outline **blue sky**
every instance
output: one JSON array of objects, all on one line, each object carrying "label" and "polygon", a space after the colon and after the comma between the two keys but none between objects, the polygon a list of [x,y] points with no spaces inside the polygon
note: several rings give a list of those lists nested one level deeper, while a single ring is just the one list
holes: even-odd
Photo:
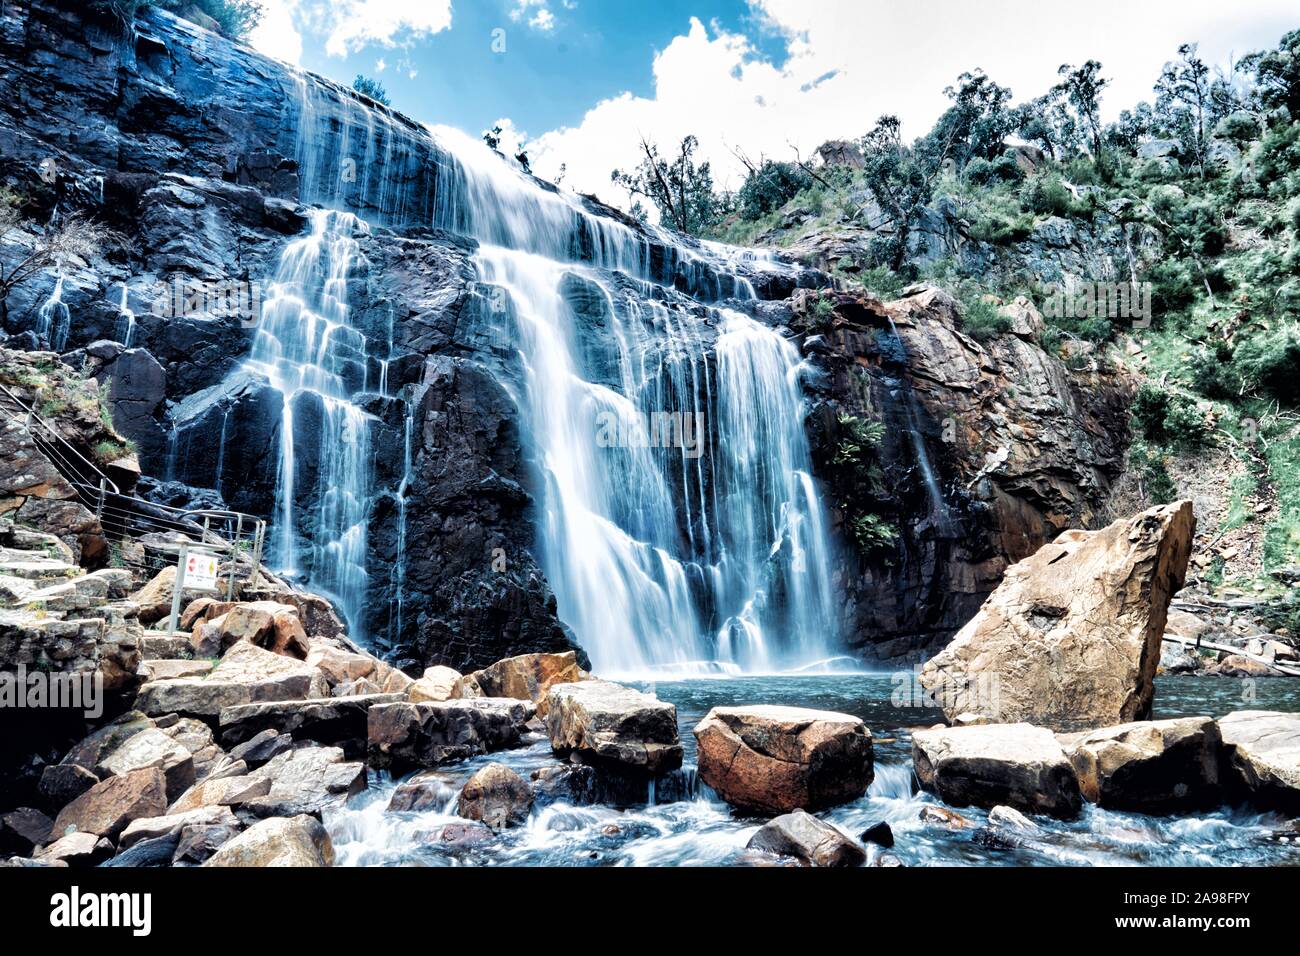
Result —
[{"label": "blue sky", "polygon": [[496,123],[528,143],[535,170],[548,177],[567,167],[566,186],[626,203],[610,184],[610,170],[635,164],[640,136],[668,146],[688,133],[696,135],[721,184],[734,189],[744,176],[736,149],[752,159],[809,156],[825,139],[859,137],[885,112],[899,114],[908,138],[924,133],[948,104],[942,92],[962,72],[980,66],[1020,100],[1041,94],[1055,82],[1057,66],[1097,58],[1112,81],[1102,104],[1108,119],[1144,97],[1181,42],[1200,42],[1201,56],[1214,66],[1276,42],[1285,31],[1300,27],[1296,0],[1092,0],[802,0],[263,0],[267,17],[252,42],[264,52],[347,83],[360,71],[385,84],[395,107],[422,122],[455,126],[475,134]]}]

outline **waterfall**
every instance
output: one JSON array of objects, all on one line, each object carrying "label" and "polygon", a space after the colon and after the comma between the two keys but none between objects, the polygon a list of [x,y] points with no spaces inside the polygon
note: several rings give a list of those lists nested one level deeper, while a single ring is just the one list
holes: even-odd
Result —
[{"label": "waterfall", "polygon": [[[802,666],[835,653],[827,529],[804,434],[797,350],[778,333],[734,308],[756,295],[744,274],[789,268],[771,255],[683,239],[652,226],[637,227],[579,197],[540,183],[476,139],[443,126],[425,129],[310,74],[296,74],[288,92],[297,114],[294,143],[304,200],[365,216],[368,222],[397,229],[430,226],[477,240],[473,261],[491,335],[517,349],[516,372],[501,383],[518,404],[525,450],[537,473],[537,552],[563,618],[603,673],[636,672],[649,668],[766,670]],[[313,234],[287,248],[251,361],[272,367],[297,352],[286,319],[304,310],[329,318],[334,335],[351,336],[342,295],[316,306],[300,273],[343,266],[356,253],[345,245],[359,221],[343,212],[318,213]],[[370,492],[363,455],[354,468],[343,448],[364,449],[366,421],[319,347],[273,374],[285,396],[307,389],[323,401],[327,446],[340,449],[329,488],[349,489],[348,501],[365,502]],[[327,541],[365,527],[364,515],[341,509],[329,521],[302,522],[292,439],[296,403],[286,398],[276,523],[282,559],[289,568],[310,551],[301,539]],[[318,586],[328,580],[340,597],[342,568],[364,580],[364,549],[325,568],[303,569]],[[406,473],[397,492],[399,548],[404,546],[411,426],[407,421]],[[390,571],[400,621],[405,562]],[[389,391],[390,330],[389,355],[378,363],[379,388]],[[298,336],[318,335],[310,320]],[[353,446],[334,435],[358,436]]]},{"label": "waterfall", "polygon": [[70,330],[70,310],[62,300],[65,278],[64,272],[60,271],[57,277],[55,285],[50,295],[38,310],[37,335],[42,341],[47,342],[54,352],[62,352],[66,346]]},{"label": "waterfall", "polygon": [[129,349],[132,344],[137,322],[135,314],[128,304],[128,291],[127,284],[123,281],[120,300],[118,308],[119,314],[120,340],[123,347]]},{"label": "waterfall", "polygon": [[[352,213],[314,209],[308,234],[292,241],[283,250],[275,277],[269,285],[247,366],[267,379],[283,398],[276,505],[276,560],[287,575],[304,575],[313,588],[334,597],[355,635],[366,585],[367,517],[370,493],[369,416],[353,401],[365,381],[365,337],[349,324],[347,280],[358,257],[357,236],[366,232],[368,226]],[[300,469],[315,476],[311,487],[299,486]],[[308,436],[315,443],[305,450],[299,444]]]}]

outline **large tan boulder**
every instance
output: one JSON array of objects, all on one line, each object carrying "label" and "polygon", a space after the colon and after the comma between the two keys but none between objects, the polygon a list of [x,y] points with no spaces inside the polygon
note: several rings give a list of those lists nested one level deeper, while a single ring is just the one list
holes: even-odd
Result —
[{"label": "large tan boulder", "polygon": [[52,837],[57,839],[71,832],[83,832],[115,840],[132,820],[162,815],[167,808],[166,783],[162,770],[155,766],[110,777],[96,785],[61,810],[52,829]]},{"label": "large tan boulder", "polygon": [[220,615],[196,622],[191,634],[191,646],[198,657],[219,656],[236,643],[245,642],[261,647],[273,653],[304,660],[310,652],[308,637],[299,619],[297,609],[290,605],[269,601],[232,604]]},{"label": "large tan boulder", "polygon": [[984,715],[1001,722],[1029,721],[1062,730],[1111,725],[1149,717],[1169,598],[1182,587],[1195,528],[1191,501],[1157,507],[1094,532],[1070,531],[1008,569],[1001,585],[943,651],[925,664],[920,679],[951,721],[959,715]]},{"label": "large tan boulder", "polygon": [[860,719],[844,714],[793,707],[769,706],[715,707],[695,728],[699,777],[730,805],[757,813],[780,814],[796,809],[817,810],[862,797],[873,779],[872,735]]},{"label": "large tan boulder", "polygon": [[913,766],[921,787],[937,794],[944,802],[959,806],[971,805],[988,808],[1003,805],[1027,812],[1044,813],[1061,818],[1071,818],[1081,810],[1082,801],[1075,772],[1060,743],[1051,731],[1023,723],[929,729],[913,731]]},{"label": "large tan boulder", "polygon": [[1263,711],[1240,711],[1231,713],[1219,720],[1218,724],[1224,746],[1225,768],[1235,792],[1262,807],[1300,815],[1300,714]]},{"label": "large tan boulder", "polygon": [[675,706],[616,683],[598,680],[553,685],[549,692],[546,725],[553,752],[562,757],[573,754],[585,763],[610,765],[654,775],[680,768],[683,753],[678,736]]},{"label": "large tan boulder", "polygon": [[[148,624],[161,621],[169,616],[173,598],[176,570],[175,565],[169,565],[163,569],[141,588],[130,596],[129,600],[138,606],[137,617],[143,623]],[[188,602],[202,596],[202,592],[185,587],[183,594],[181,607],[185,607]]]},{"label": "large tan boulder", "polygon": [[463,675],[452,668],[440,665],[427,668],[421,677],[414,682],[407,691],[408,699],[413,702],[435,702],[453,699],[460,696],[460,683]]},{"label": "large tan boulder", "polygon": [[1223,795],[1219,780],[1220,734],[1216,722],[1207,716],[1129,723],[1068,737],[1066,747],[1084,798],[1103,807],[1149,813],[1159,813],[1206,808],[1221,804]]},{"label": "large tan boulder", "polygon": [[215,720],[224,708],[259,702],[297,700],[327,696],[327,685],[321,672],[302,661],[265,650],[251,643],[241,641],[234,644],[210,673],[204,678],[183,678],[146,682],[140,689],[136,703],[139,710],[151,715],[175,713]]},{"label": "large tan boulder", "polygon": [[260,821],[222,845],[203,865],[210,867],[327,867],[333,865],[335,857],[332,841],[321,822],[312,816],[306,814],[285,818],[273,818]]},{"label": "large tan boulder", "polygon": [[488,667],[464,676],[457,687],[456,697],[503,697],[531,700],[537,705],[539,716],[546,714],[546,697],[551,687],[557,684],[581,681],[590,676],[577,665],[575,651],[560,653],[535,653],[516,656],[498,661]]}]

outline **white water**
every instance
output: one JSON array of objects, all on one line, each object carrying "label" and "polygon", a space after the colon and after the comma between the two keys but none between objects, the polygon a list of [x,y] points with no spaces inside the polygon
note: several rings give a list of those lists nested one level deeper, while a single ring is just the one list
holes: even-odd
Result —
[{"label": "white water", "polygon": [[[267,293],[248,363],[251,369],[264,375],[283,398],[276,510],[276,556],[285,574],[304,574],[313,587],[336,598],[354,634],[366,585],[367,518],[370,490],[369,417],[357,404],[347,377],[351,369],[364,368],[365,340],[349,323],[347,282],[358,256],[357,236],[368,230],[365,223],[350,213],[318,209],[312,213],[310,232],[287,245]],[[320,418],[315,488],[299,489],[296,416],[314,407]],[[304,514],[299,500],[314,495],[313,513]]]},{"label": "white water", "polygon": [[[734,268],[782,269],[775,259],[713,244],[690,245],[656,229],[642,231],[592,210],[573,194],[545,188],[474,138],[443,126],[426,131],[305,74],[298,74],[293,92],[300,115],[295,142],[305,199],[363,214],[379,225],[431,225],[479,240],[475,261],[488,320],[516,347],[523,380],[502,382],[519,404],[528,450],[539,474],[538,551],[561,614],[601,672],[767,670],[805,665],[834,654],[826,526],[803,434],[797,351],[776,332],[717,301],[754,298],[753,287]],[[313,233],[286,249],[253,356],[287,397],[308,389],[325,402],[328,433],[360,440],[328,444],[362,449],[365,423],[319,346],[322,339],[348,329],[345,278],[356,219],[330,212],[317,217]],[[342,597],[365,583],[364,540],[365,462],[343,455],[328,464],[349,505],[313,524],[305,544],[298,512],[292,441],[283,445],[277,511],[281,559],[289,567],[310,551],[312,582]],[[671,415],[701,442],[668,444],[633,440],[601,440],[607,422],[642,422]],[[576,278],[604,298],[608,329],[586,329],[563,291]],[[306,286],[323,258],[326,271],[343,267],[332,294],[317,304]],[[589,370],[582,343],[592,338],[614,358],[602,377]],[[303,313],[320,317],[326,327],[293,331]],[[294,402],[286,401],[283,434],[292,435]],[[397,495],[403,516],[409,475],[408,469]]]},{"label": "white water", "polygon": [[65,277],[60,271],[50,295],[38,310],[37,336],[55,352],[62,352],[66,346],[71,324],[69,307],[62,301]]},{"label": "white water", "polygon": [[121,344],[127,349],[131,348],[137,324],[137,320],[135,314],[128,304],[128,291],[127,284],[123,282],[118,309],[119,313],[119,319],[118,324],[120,328]]}]

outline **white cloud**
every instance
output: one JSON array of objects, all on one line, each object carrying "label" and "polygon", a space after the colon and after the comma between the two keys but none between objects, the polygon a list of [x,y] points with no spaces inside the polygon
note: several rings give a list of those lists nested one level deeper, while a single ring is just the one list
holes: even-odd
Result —
[{"label": "white cloud", "polygon": [[[555,17],[549,7],[549,0],[513,0],[513,6],[509,12],[510,20],[517,22],[526,21],[530,27],[544,33],[549,33],[555,29],[557,22]],[[571,5],[563,0],[562,5],[565,10],[576,8],[576,3]],[[537,11],[529,16],[532,10]]]},{"label": "white cloud", "polygon": [[295,65],[300,62],[303,44],[301,34],[295,26],[294,18],[297,8],[297,0],[262,0],[263,12],[262,19],[249,38],[250,45],[259,52]]},{"label": "white cloud", "polygon": [[375,69],[378,74],[384,72],[387,67],[387,63],[384,57],[381,56],[376,62]]},{"label": "white cloud", "polygon": [[302,50],[302,30],[325,35],[325,50],[330,56],[344,57],[373,43],[388,47],[450,29],[452,22],[452,0],[261,0],[264,8],[263,20],[249,40],[261,52],[298,64]]},{"label": "white cloud", "polygon": [[1276,41],[1294,23],[1293,0],[1257,0],[1228,7],[1215,0],[1184,0],[1178,3],[1134,3],[1129,0],[1093,0],[1086,10],[1025,0],[932,0],[901,4],[855,0],[749,0],[765,25],[787,37],[790,56],[779,68],[761,59],[745,37],[706,27],[697,19],[653,58],[654,95],[642,98],[627,92],[595,104],[578,126],[551,131],[532,142],[533,166],[546,176],[567,164],[567,185],[625,203],[610,184],[611,169],[635,166],[640,134],[669,147],[690,132],[699,138],[703,155],[714,163],[715,179],[732,188],[738,186],[744,169],[727,147],[741,147],[750,157],[793,158],[792,143],[806,156],[826,139],[860,137],[883,112],[900,114],[907,138],[924,134],[948,103],[942,92],[963,71],[981,67],[996,81],[1011,88],[1018,101],[1044,93],[1055,81],[1059,64],[1096,58],[1113,81],[1103,102],[1111,114],[1151,94],[1151,85],[1181,42],[1200,40],[1202,57],[1215,64]]}]

